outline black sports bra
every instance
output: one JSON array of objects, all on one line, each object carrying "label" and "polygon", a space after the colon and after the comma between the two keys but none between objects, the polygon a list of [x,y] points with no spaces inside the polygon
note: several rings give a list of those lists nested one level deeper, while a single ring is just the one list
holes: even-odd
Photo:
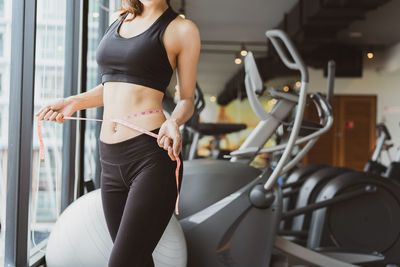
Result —
[{"label": "black sports bra", "polygon": [[162,39],[162,34],[167,26],[178,14],[169,6],[163,13],[148,29],[141,33],[130,38],[126,38],[119,35],[118,31],[122,22],[129,13],[122,14],[122,19],[116,19],[107,29],[96,50],[96,60],[99,66],[102,84],[109,81],[116,81],[132,83],[146,86],[160,91],[164,93],[170,82],[173,71],[166,51]]}]

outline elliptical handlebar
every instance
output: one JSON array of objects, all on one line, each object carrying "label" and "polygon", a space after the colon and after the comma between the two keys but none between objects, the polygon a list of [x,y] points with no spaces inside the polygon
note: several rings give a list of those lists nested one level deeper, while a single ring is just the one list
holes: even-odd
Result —
[{"label": "elliptical handlebar", "polygon": [[[292,42],[289,38],[286,33],[280,30],[270,30],[266,31],[266,35],[271,41],[273,45],[277,51],[282,60],[288,68],[295,69],[299,70],[301,75],[301,84],[298,105],[292,131],[288,140],[287,145],[281,157],[272,173],[267,181],[264,185],[264,189],[271,190],[276,183],[279,177],[284,166],[289,158],[290,155],[293,148],[301,126],[306,99],[306,90],[308,82],[308,72],[304,62]],[[291,62],[283,51],[283,47],[281,45],[278,41],[279,38],[282,41],[286,48],[289,52],[294,62]]]},{"label": "elliptical handlebar", "polygon": [[334,80],[335,74],[336,64],[334,60],[330,60],[328,61],[327,78],[327,97],[326,97],[329,104],[332,108],[333,103],[334,87]]},{"label": "elliptical handlebar", "polygon": [[263,82],[261,77],[255,64],[253,53],[249,51],[244,61],[244,66],[246,75],[245,76],[245,81],[244,79],[246,91],[249,102],[253,110],[256,115],[261,121],[268,119],[269,113],[267,112],[259,101],[256,93],[261,92],[263,87]]},{"label": "elliptical handlebar", "polygon": [[318,140],[320,136],[328,131],[332,127],[334,119],[333,118],[332,106],[331,105],[333,97],[334,91],[334,86],[335,70],[336,66],[334,61],[330,60],[328,63],[327,88],[327,95],[325,98],[321,93],[317,93],[310,95],[317,109],[320,118],[320,122],[323,126],[322,128],[315,132],[305,137],[301,138],[296,141],[296,145],[304,142],[309,141],[297,154],[293,159],[284,166],[282,172],[286,172],[293,168],[315,144]]},{"label": "elliptical handlebar", "polygon": [[[300,71],[301,75],[301,81],[308,83],[309,79],[308,72],[303,60],[295,47],[290,39],[285,32],[276,29],[274,30],[270,30],[266,31],[266,35],[270,40],[277,52],[281,59],[288,68],[292,69],[296,69]],[[292,62],[287,56],[282,46],[278,41],[278,39],[282,41],[293,60]]]},{"label": "elliptical handlebar", "polygon": [[326,98],[320,93],[316,93],[309,96],[314,100],[317,107],[319,113],[320,112],[322,113],[318,115],[320,116],[318,117],[325,118],[331,116],[332,116],[332,108],[329,102],[328,98]]},{"label": "elliptical handlebar", "polygon": [[[327,92],[327,96],[326,98],[319,93],[312,94],[311,97],[317,109],[318,114],[322,128],[306,136],[300,138],[296,140],[295,145],[298,145],[307,142],[317,141],[318,137],[325,133],[325,132],[329,130],[333,123],[333,119],[332,108],[329,102],[329,95],[333,95],[334,89],[334,84],[335,62],[332,60],[328,62]],[[281,150],[285,149],[287,143],[268,148],[264,148],[260,150],[256,147],[250,147],[243,149],[236,150],[230,153],[231,156],[240,157],[246,157],[255,153],[258,154],[263,154],[270,153]],[[285,167],[284,172],[290,169]],[[310,150],[305,147],[303,149],[309,151]],[[311,144],[307,144],[306,146],[312,146]]]},{"label": "elliptical handlebar", "polygon": [[[323,123],[322,128],[306,136],[300,138],[296,140],[295,145],[298,145],[317,138],[329,130],[333,123],[333,118],[330,109],[329,105],[324,97],[319,94],[314,94],[320,96],[313,98],[314,103],[318,109],[323,113],[320,115],[321,119],[326,119]],[[251,154],[255,153],[259,154],[263,154],[275,152],[284,149],[287,145],[287,143],[281,144],[273,147],[267,148],[262,149],[257,152],[257,148],[250,148],[242,150],[239,150],[231,152],[231,156],[246,156],[247,154]],[[324,108],[325,105],[329,108]]]}]

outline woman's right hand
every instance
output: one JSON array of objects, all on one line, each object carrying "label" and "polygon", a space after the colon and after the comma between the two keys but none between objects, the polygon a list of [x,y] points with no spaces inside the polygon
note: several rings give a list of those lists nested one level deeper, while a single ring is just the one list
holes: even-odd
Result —
[{"label": "woman's right hand", "polygon": [[44,106],[34,115],[38,117],[38,119],[45,120],[55,121],[59,123],[63,123],[67,120],[63,118],[65,117],[63,116],[70,116],[77,111],[76,104],[73,99],[67,98],[59,98],[50,102]]}]

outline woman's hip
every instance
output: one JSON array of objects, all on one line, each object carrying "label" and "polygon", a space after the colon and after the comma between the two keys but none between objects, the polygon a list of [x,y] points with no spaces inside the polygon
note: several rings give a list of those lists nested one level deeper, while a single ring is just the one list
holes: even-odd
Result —
[{"label": "woman's hip", "polygon": [[[122,164],[134,161],[139,160],[145,157],[149,157],[153,154],[161,151],[163,148],[159,147],[157,143],[157,139],[153,137],[143,133],[128,139],[119,142],[113,143],[106,143],[99,139],[98,138],[99,152],[100,160],[114,164]],[[160,128],[156,128],[150,132],[157,134]]]}]

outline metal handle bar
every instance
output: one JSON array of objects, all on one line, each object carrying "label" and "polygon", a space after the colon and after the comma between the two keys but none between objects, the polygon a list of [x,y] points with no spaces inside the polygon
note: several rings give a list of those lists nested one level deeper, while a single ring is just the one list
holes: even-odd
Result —
[{"label": "metal handle bar", "polygon": [[[290,68],[299,70],[301,74],[301,85],[298,104],[294,122],[293,128],[285,149],[281,157],[271,175],[267,181],[264,185],[264,189],[271,190],[276,183],[285,164],[289,158],[290,155],[293,148],[301,126],[306,99],[306,90],[308,82],[308,73],[306,67],[297,50],[292,43],[286,33],[280,30],[271,30],[266,32],[266,36],[270,39],[277,51],[285,65]],[[278,42],[278,39],[282,40],[283,44],[284,44],[294,60],[294,63],[290,62],[289,60],[283,52],[282,47]]]},{"label": "metal handle bar", "polygon": [[[298,145],[317,138],[326,132],[332,126],[333,122],[332,112],[329,112],[330,109],[322,108],[323,106],[328,105],[327,101],[324,97],[320,96],[321,97],[313,98],[313,101],[315,101],[315,105],[321,107],[321,111],[324,111],[320,118],[328,118],[323,121],[323,127],[317,131],[306,136],[300,138],[296,140],[295,145]],[[253,155],[255,153],[259,154],[263,154],[270,153],[285,149],[287,147],[287,143],[281,144],[270,148],[266,148],[259,150],[255,147],[253,147],[241,150],[234,151],[229,154],[232,156],[241,156],[245,157],[249,155]]]},{"label": "metal handle bar", "polygon": [[262,89],[263,83],[262,85],[262,80],[257,68],[253,53],[249,51],[244,61],[245,73],[246,71],[245,80],[245,86],[248,99],[251,106],[253,110],[256,115],[261,121],[266,120],[270,115],[264,108],[261,103],[260,103],[256,94],[258,92]]},{"label": "metal handle bar", "polygon": [[330,106],[334,105],[333,104],[334,85],[334,80],[335,74],[336,64],[334,60],[330,60],[329,62],[328,60],[327,78],[327,99]]},{"label": "metal handle bar", "polygon": [[[302,81],[307,82],[309,81],[308,71],[305,65],[296,48],[286,33],[280,30],[267,30],[266,35],[271,41],[281,59],[288,68],[292,69],[296,69],[300,71],[301,75]],[[288,58],[282,46],[278,41],[279,38],[282,41],[290,55],[293,61]]]}]

